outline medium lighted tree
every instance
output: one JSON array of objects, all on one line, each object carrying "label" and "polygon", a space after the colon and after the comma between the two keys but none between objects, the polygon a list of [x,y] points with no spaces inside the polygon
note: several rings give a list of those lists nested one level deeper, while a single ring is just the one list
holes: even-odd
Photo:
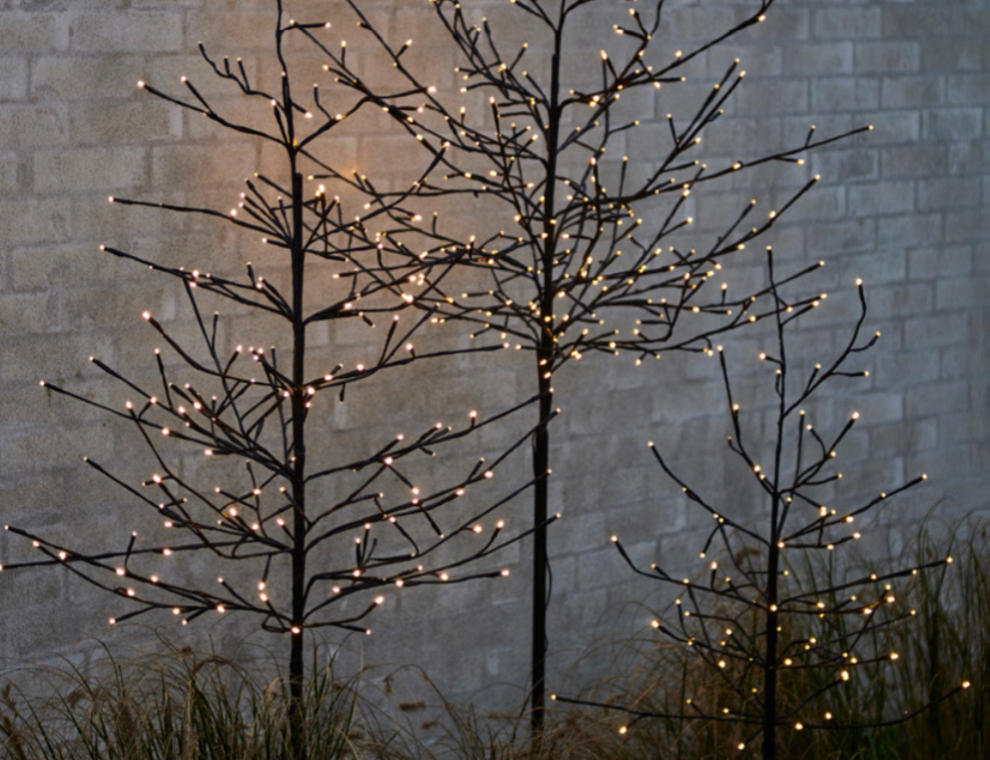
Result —
[{"label": "medium lighted tree", "polygon": [[[42,387],[86,402],[133,426],[154,460],[154,470],[138,485],[117,474],[116,464],[86,459],[88,465],[123,489],[137,509],[135,531],[118,547],[81,547],[48,538],[27,526],[6,529],[30,540],[42,558],[8,563],[5,570],[58,565],[122,599],[113,624],[160,611],[185,624],[206,615],[251,614],[265,631],[286,636],[289,682],[293,710],[302,700],[305,634],[326,627],[370,633],[368,617],[393,594],[415,587],[508,575],[508,570],[473,567],[528,532],[508,536],[496,510],[532,485],[519,477],[500,490],[485,490],[501,464],[533,431],[493,457],[424,474],[425,461],[438,454],[470,451],[470,435],[539,399],[483,415],[465,409],[461,424],[432,423],[378,442],[337,441],[328,421],[328,404],[344,397],[345,389],[412,363],[463,351],[415,351],[413,334],[431,316],[409,306],[443,280],[436,268],[450,267],[457,254],[428,251],[413,260],[396,253],[391,220],[438,163],[426,161],[420,182],[355,217],[323,186],[304,191],[303,167],[316,142],[364,104],[358,98],[327,111],[317,89],[305,106],[294,91],[285,50],[289,36],[317,28],[286,21],[278,1],[273,43],[282,72],[278,89],[270,93],[251,82],[243,64],[202,54],[218,76],[266,111],[268,130],[229,120],[184,76],[187,97],[173,96],[142,80],[137,86],[147,93],[199,113],[220,126],[278,146],[282,163],[272,175],[255,175],[232,211],[110,198],[118,205],[146,206],[219,220],[285,254],[281,269],[268,279],[247,262],[243,280],[159,263],[108,245],[101,250],[177,280],[188,297],[188,315],[199,330],[196,338],[178,338],[149,310],[142,316],[156,336],[153,370],[137,378],[94,357],[91,361],[125,390],[118,407],[87,398],[46,380]],[[309,332],[322,322],[366,322],[364,363],[307,361]],[[206,314],[201,302],[211,299],[233,303],[239,312],[275,320],[274,347],[236,345],[217,312]],[[371,400],[387,423],[393,389]],[[310,304],[303,300],[311,277],[321,284],[322,301]],[[293,756],[305,757],[300,729],[293,723]],[[191,451],[202,458],[202,466],[189,467]]]},{"label": "medium lighted tree", "polygon": [[[924,482],[924,474],[861,502],[837,507],[842,492],[828,494],[843,477],[836,467],[837,449],[861,417],[855,410],[833,433],[820,431],[805,408],[826,382],[868,376],[868,371],[850,365],[881,336],[862,337],[867,310],[862,281],[856,280],[861,311],[847,343],[832,361],[802,368],[791,358],[787,335],[795,320],[820,304],[819,299],[794,303],[785,299],[769,252],[769,282],[776,304],[775,329],[759,359],[772,369],[774,421],[768,440],[753,440],[746,432],[746,413],[734,395],[724,351],[717,349],[732,428],[727,447],[752,476],[757,503],[708,495],[679,476],[656,444],[648,444],[664,473],[681,487],[690,504],[713,521],[699,558],[708,565],[703,576],[685,578],[658,562],[644,568],[632,560],[618,536],[611,538],[624,559],[639,574],[679,589],[671,615],[651,622],[661,640],[688,647],[721,688],[696,695],[696,684],[685,682],[686,702],[663,713],[644,705],[601,703],[556,696],[560,702],[602,706],[631,718],[618,729],[624,735],[641,719],[731,723],[740,725],[739,751],[759,745],[764,760],[782,757],[778,738],[783,731],[810,731],[889,726],[908,720],[921,710],[877,722],[849,723],[836,719],[836,705],[846,701],[836,690],[862,688],[861,670],[883,662],[896,666],[899,653],[880,649],[891,639],[875,635],[912,618],[914,612],[897,605],[897,584],[923,571],[953,563],[951,556],[916,566],[856,571],[856,558],[842,551],[862,539],[862,523],[897,495]],[[968,681],[947,692],[941,700],[969,686]]]},{"label": "medium lighted tree", "polygon": [[[484,201],[471,238],[459,237],[438,220],[423,225],[419,217],[394,217],[403,229],[420,232],[443,250],[461,253],[457,267],[470,273],[448,288],[440,284],[416,300],[419,307],[434,310],[437,319],[464,322],[476,337],[492,333],[533,355],[534,385],[540,395],[540,420],[553,411],[557,372],[565,365],[597,353],[628,353],[637,364],[671,350],[706,351],[714,337],[775,311],[767,289],[733,294],[722,278],[723,265],[770,228],[818,179],[811,179],[777,209],[765,208],[756,221],[757,200],[748,201],[712,240],[692,234],[691,197],[718,180],[770,162],[803,165],[805,152],[870,128],[818,140],[812,127],[804,141],[777,152],[711,167],[700,159],[702,138],[722,114],[745,76],[736,60],[689,114],[668,116],[669,134],[640,155],[621,155],[625,137],[642,125],[620,107],[644,91],[662,104],[666,91],[685,82],[684,66],[765,18],[774,0],[753,0],[733,27],[716,32],[709,41],[682,52],[663,39],[664,1],[621,5],[621,14],[602,36],[602,50],[590,50],[591,77],[562,63],[568,49],[588,46],[574,34],[589,29],[587,14],[619,7],[601,0],[513,1],[504,20],[527,26],[537,44],[510,48],[493,24],[481,15],[484,2],[432,0],[438,33],[450,41],[459,55],[460,96],[443,92],[405,57],[415,41],[394,44],[363,11],[361,0],[348,0],[362,30],[377,39],[396,78],[392,91],[372,82],[348,62],[346,41],[336,48],[311,35],[330,60],[326,67],[336,80],[376,105],[441,165],[443,171],[424,180],[417,199],[434,198],[438,208],[466,196]],[[532,699],[534,726],[541,724],[544,702],[548,557],[545,524],[550,511],[547,478],[551,466],[549,431],[541,425],[534,440],[533,552]],[[361,175],[342,175],[325,166],[323,175],[348,182],[383,209],[394,197]]]}]

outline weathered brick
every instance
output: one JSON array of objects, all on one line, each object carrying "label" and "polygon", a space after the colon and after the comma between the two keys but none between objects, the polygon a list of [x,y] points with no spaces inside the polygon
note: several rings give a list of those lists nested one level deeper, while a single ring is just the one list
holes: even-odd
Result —
[{"label": "weathered brick", "polygon": [[850,8],[829,8],[815,11],[813,24],[814,34],[817,38],[836,39],[878,38],[881,33],[881,9],[873,7],[863,7]]},{"label": "weathered brick", "polygon": [[22,107],[5,107],[0,110],[0,143],[10,148],[24,148],[38,146],[58,145],[63,142],[67,129],[64,119],[60,111],[53,108],[27,105]]},{"label": "weathered brick", "polygon": [[819,252],[838,253],[857,250],[868,250],[874,247],[876,243],[876,221],[872,219],[863,219],[838,222],[832,224],[818,225],[811,226],[808,231],[808,246],[810,250]]},{"label": "weathered brick", "polygon": [[0,26],[0,49],[7,53],[34,51],[61,50],[65,48],[68,42],[67,25],[63,14],[49,13],[27,13],[10,10],[3,10],[3,22]]},{"label": "weathered brick", "polygon": [[604,546],[600,549],[592,552],[585,552],[577,566],[577,587],[586,590],[600,588],[611,585],[613,577],[622,571],[623,567],[628,567],[613,546]]},{"label": "weathered brick", "polygon": [[34,170],[35,190],[42,192],[63,192],[69,188],[87,190],[93,188],[116,189],[135,186],[145,181],[147,170],[145,151],[141,148],[111,148],[96,147],[35,153]]},{"label": "weathered brick", "polygon": [[874,149],[850,149],[846,150],[824,150],[813,154],[811,164],[814,171],[822,176],[823,181],[851,183],[878,178],[879,170],[879,152]]},{"label": "weathered brick", "polygon": [[729,8],[723,8],[712,14],[705,13],[703,9],[696,7],[685,7],[672,10],[667,21],[670,25],[670,32],[673,40],[699,41],[707,39],[713,28],[728,30],[733,26],[736,20],[735,16]]},{"label": "weathered brick", "polygon": [[931,6],[925,7],[899,7],[895,5],[883,8],[883,21],[884,33],[893,38],[945,35],[951,27],[953,8],[948,12]]},{"label": "weathered brick", "polygon": [[812,108],[821,111],[851,111],[874,110],[879,106],[880,90],[880,80],[859,77],[854,78],[823,78],[814,80],[812,84]]},{"label": "weathered brick", "polygon": [[780,76],[783,70],[783,62],[784,54],[780,48],[768,45],[764,41],[749,45],[733,45],[732,49],[716,47],[708,51],[708,73],[710,77],[721,77],[737,58],[741,67],[750,72],[752,76]]},{"label": "weathered brick", "polygon": [[[882,386],[899,386],[932,382],[940,379],[940,350],[933,348],[923,351],[908,351],[897,353],[880,353],[876,358],[876,367],[875,371],[879,382]],[[872,303],[873,288],[869,288],[869,299]]]},{"label": "weathered brick", "polygon": [[883,150],[881,160],[882,174],[885,178],[937,176],[943,172],[948,159],[948,152],[943,146],[923,145],[910,145],[887,148]]},{"label": "weathered brick", "polygon": [[846,41],[837,41],[825,43],[801,43],[784,47],[783,70],[790,76],[802,75],[823,76],[853,73],[853,43]]},{"label": "weathered brick", "polygon": [[170,141],[180,137],[182,130],[182,115],[179,109],[160,101],[136,98],[122,101],[100,102],[73,102],[67,107],[69,141],[75,145],[103,145],[140,144],[155,141]]},{"label": "weathered brick", "polygon": [[874,427],[870,432],[870,446],[872,455],[880,457],[893,457],[931,450],[935,447],[939,437],[938,420],[933,417],[910,422],[898,423]]},{"label": "weathered brick", "polygon": [[[196,9],[201,8],[205,5],[205,0],[130,0],[130,7],[143,10],[167,10],[179,7]],[[224,0],[214,4],[218,7],[225,5]],[[240,8],[245,7],[245,3],[239,2],[236,7]]]},{"label": "weathered brick", "polygon": [[15,194],[21,190],[18,176],[20,164],[17,152],[8,152],[0,153],[0,195]]},{"label": "weathered brick", "polygon": [[978,108],[944,108],[926,111],[923,118],[923,134],[927,139],[960,141],[975,139],[983,134],[982,110]]},{"label": "weathered brick", "polygon": [[[208,43],[213,54],[220,58],[225,54],[232,57],[243,56],[246,50],[264,51],[272,37],[274,26],[272,17],[268,9],[256,11],[247,10],[229,14],[211,14],[204,17],[200,23],[188,27],[186,32],[185,47],[192,50],[200,42]],[[223,40],[237,40],[236,49],[224,49]]]},{"label": "weathered brick", "polygon": [[32,334],[50,332],[57,326],[59,313],[55,297],[48,293],[43,294],[7,295],[0,297],[0,329],[6,334]]},{"label": "weathered brick", "polygon": [[903,396],[900,392],[880,391],[857,393],[855,401],[855,409],[859,411],[865,423],[888,423],[903,420],[905,417]]},{"label": "weathered brick", "polygon": [[910,283],[878,286],[870,288],[869,302],[875,313],[885,318],[909,316],[929,312],[934,304],[934,297],[931,286],[924,284],[915,284]]},{"label": "weathered brick", "polygon": [[922,249],[911,251],[909,255],[908,273],[910,278],[919,280],[926,279],[930,280],[942,276],[957,277],[969,273],[972,269],[973,256],[971,250],[967,247],[946,247]]},{"label": "weathered brick", "polygon": [[964,379],[969,376],[975,366],[985,359],[986,351],[976,350],[966,345],[948,346],[940,350],[939,380],[957,380]]},{"label": "weathered brick", "polygon": [[885,245],[899,246],[918,245],[930,245],[941,240],[943,235],[943,218],[941,214],[933,214],[914,214],[883,218],[878,221],[878,238],[884,241]]},{"label": "weathered brick", "polygon": [[879,42],[857,43],[855,53],[855,69],[857,73],[890,72],[913,72],[918,70],[920,66],[920,46],[918,42],[885,41]]},{"label": "weathered brick", "polygon": [[27,63],[23,58],[5,57],[0,59],[0,102],[7,101],[23,100],[26,96],[28,87],[28,68]]},{"label": "weathered brick", "polygon": [[905,395],[905,410],[908,416],[917,418],[933,415],[967,410],[969,406],[969,386],[967,381],[943,381],[907,388]]},{"label": "weathered brick", "polygon": [[964,412],[944,413],[940,415],[938,421],[939,425],[938,436],[941,445],[966,445],[974,436],[979,434],[979,422],[971,412]]},{"label": "weathered brick", "polygon": [[71,46],[74,50],[105,53],[111,51],[149,53],[181,50],[183,40],[182,27],[182,16],[178,13],[133,11],[128,13],[115,13],[112,21],[103,13],[83,13],[71,21],[70,30]]},{"label": "weathered brick", "polygon": [[17,200],[4,203],[5,226],[4,237],[6,244],[49,242],[66,240],[70,233],[71,208],[67,202],[53,199],[43,200]]},{"label": "weathered brick", "polygon": [[808,137],[809,130],[813,125],[815,129],[811,135],[811,143],[843,134],[860,125],[860,116],[853,117],[847,114],[824,114],[818,113],[813,115],[790,117],[783,118],[784,143],[789,146],[803,145]]},{"label": "weathered brick", "polygon": [[839,282],[844,283],[854,282],[856,278],[863,278],[868,287],[879,284],[902,283],[905,279],[907,267],[907,254],[902,250],[882,250],[862,257],[843,257],[838,263],[837,269],[841,272]]},{"label": "weathered brick", "polygon": [[981,170],[984,165],[984,159],[988,151],[982,142],[977,140],[952,142],[948,147],[948,162],[947,171],[951,174],[970,174]]},{"label": "weathered brick", "polygon": [[928,180],[919,183],[918,190],[918,204],[920,210],[956,208],[979,205],[981,188],[980,181],[976,178],[953,177],[955,178],[940,178]]},{"label": "weathered brick", "polygon": [[866,137],[869,144],[883,145],[916,142],[920,135],[921,116],[919,111],[880,111],[880,112],[858,115],[856,119],[874,127]]},{"label": "weathered brick", "polygon": [[212,146],[199,146],[183,145],[156,147],[152,149],[151,179],[154,185],[161,187],[184,187],[194,183],[198,186],[241,183],[243,179],[253,175],[256,164],[257,146],[241,142]]},{"label": "weathered brick", "polygon": [[792,223],[810,219],[817,220],[842,218],[845,214],[846,208],[846,188],[842,186],[821,186],[816,188],[814,193],[807,194],[796,204],[787,210],[786,215],[787,220]]},{"label": "weathered brick", "polygon": [[921,68],[926,71],[974,71],[982,68],[981,58],[985,48],[982,39],[964,38],[959,37],[944,39],[927,37],[922,46]]},{"label": "weathered brick", "polygon": [[805,113],[808,108],[808,86],[806,81],[785,79],[773,81],[748,81],[743,83],[736,101],[736,112],[741,115],[762,116],[773,114],[782,114]]},{"label": "weathered brick", "polygon": [[809,9],[792,6],[773,7],[767,17],[767,21],[755,29],[754,35],[759,41],[767,38],[782,41],[786,43],[792,42],[796,39],[803,40],[809,38],[811,27],[811,13]]},{"label": "weathered brick", "polygon": [[942,77],[924,76],[885,77],[882,82],[882,92],[881,101],[884,108],[927,107],[943,102],[945,95],[946,84]]},{"label": "weathered brick", "polygon": [[977,74],[959,74],[947,77],[947,91],[946,102],[951,105],[962,105],[985,104],[990,103],[990,73],[981,73]]},{"label": "weathered brick", "polygon": [[978,243],[987,239],[987,234],[990,229],[990,222],[988,216],[983,209],[947,213],[945,225],[947,243],[971,242]]},{"label": "weathered brick", "polygon": [[905,339],[907,344],[919,348],[924,348],[932,346],[944,346],[969,340],[968,318],[966,314],[950,313],[948,314],[932,314],[909,319],[905,321]]},{"label": "weathered brick", "polygon": [[119,98],[133,94],[136,90],[135,84],[140,77],[140,58],[124,56],[56,56],[46,55],[33,60],[31,64],[31,94],[33,98],[41,100],[55,99],[68,101]]},{"label": "weathered brick", "polygon": [[606,515],[600,512],[590,514],[570,516],[566,516],[553,526],[553,539],[556,546],[561,547],[564,552],[580,554],[589,549],[603,548],[608,540],[610,528],[606,526]]},{"label": "weathered brick", "polygon": [[96,245],[112,243],[119,247],[128,248],[126,241],[137,237],[158,235],[167,229],[181,241],[177,245],[182,246],[180,233],[187,231],[178,217],[155,208],[132,207],[108,203],[108,195],[101,192],[93,191],[71,199],[71,210],[75,242],[91,241],[94,251]]},{"label": "weathered brick", "polygon": [[850,213],[855,216],[876,216],[882,214],[892,214],[901,213],[913,210],[915,205],[915,184],[913,180],[901,180],[857,185],[849,188],[849,197],[848,201]]}]

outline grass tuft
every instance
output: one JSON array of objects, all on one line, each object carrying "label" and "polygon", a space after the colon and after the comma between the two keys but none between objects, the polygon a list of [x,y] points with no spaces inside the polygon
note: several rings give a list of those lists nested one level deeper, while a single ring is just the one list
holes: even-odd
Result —
[{"label": "grass tuft", "polygon": [[[288,685],[284,679],[264,680],[265,667],[166,643],[160,652],[127,661],[107,653],[95,667],[29,667],[10,674],[0,690],[0,760],[287,760],[291,757]],[[900,590],[905,611],[916,610],[912,620],[887,630],[876,642],[877,652],[899,652],[897,663],[876,663],[855,670],[854,688],[830,692],[828,708],[839,723],[860,723],[915,712],[966,680],[972,685],[962,693],[936,704],[905,724],[886,729],[783,732],[781,754],[791,760],[967,760],[990,756],[990,554],[987,550],[988,523],[971,520],[939,531],[927,523],[918,531],[911,549],[918,563],[951,553],[953,564],[915,578],[913,587]],[[482,715],[472,708],[449,704],[435,691],[441,718],[424,731],[412,729],[411,718],[430,706],[422,702],[394,704],[391,718],[379,694],[370,700],[359,695],[362,679],[336,680],[332,664],[317,668],[315,652],[306,683],[304,731],[309,760],[714,760],[758,757],[758,746],[738,752],[739,728],[733,724],[690,724],[675,720],[640,721],[624,735],[617,732],[624,718],[615,710],[553,708],[538,741],[529,739],[529,715]],[[656,645],[638,652],[637,665],[619,668],[584,696],[655,710],[667,709],[691,695],[710,701],[726,687],[683,648]],[[815,690],[812,682],[792,685],[794,696]]]},{"label": "grass tuft", "polygon": [[[289,685],[282,679],[263,683],[253,669],[212,653],[204,655],[166,643],[165,652],[123,662],[108,652],[99,665],[85,671],[75,666],[25,669],[13,675],[31,686],[31,696],[9,679],[0,693],[0,759],[18,760],[275,760],[289,757]],[[331,760],[355,756],[351,739],[357,696],[353,682],[336,682],[332,667],[315,668],[308,674],[303,728],[310,751],[308,760]]]}]

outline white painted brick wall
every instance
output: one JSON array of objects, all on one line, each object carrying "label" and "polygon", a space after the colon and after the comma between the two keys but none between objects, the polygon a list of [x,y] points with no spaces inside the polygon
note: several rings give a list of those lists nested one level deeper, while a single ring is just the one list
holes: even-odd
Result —
[{"label": "white painted brick wall", "polygon": [[[773,233],[779,255],[792,262],[828,261],[817,287],[836,292],[807,336],[824,350],[838,345],[856,313],[849,285],[858,274],[867,279],[871,326],[885,333],[870,362],[870,381],[836,390],[821,405],[840,415],[860,408],[864,421],[847,447],[850,470],[864,491],[927,470],[930,484],[905,500],[896,521],[905,526],[937,504],[948,519],[989,507],[988,392],[990,152],[990,8],[980,0],[780,0],[765,24],[703,57],[701,84],[719,75],[733,55],[741,55],[749,74],[727,116],[705,141],[713,158],[755,156],[801,139],[812,123],[822,135],[873,122],[875,132],[815,153],[801,172],[755,172],[712,194],[696,193],[700,233],[719,228],[721,212],[733,213],[750,197],[781,199],[816,171],[823,181]],[[96,246],[107,241],[173,262],[207,262],[231,272],[247,253],[229,236],[216,237],[209,226],[144,210],[111,208],[105,195],[198,200],[228,207],[248,173],[271,157],[241,137],[225,135],[194,114],[182,114],[135,91],[137,78],[169,84],[188,71],[208,94],[222,93],[197,58],[195,43],[244,58],[253,76],[269,76],[270,0],[0,1],[0,519],[92,542],[129,527],[126,498],[81,468],[82,454],[127,458],[134,442],[97,414],[37,389],[40,376],[115,403],[120,395],[85,360],[92,353],[139,375],[148,374],[148,344],[136,316],[147,303],[174,315],[176,331],[189,329],[177,292],[145,272],[96,255]],[[555,592],[551,614],[552,688],[559,686],[570,663],[592,643],[636,633],[646,614],[634,608],[652,589],[632,579],[606,541],[613,531],[627,536],[635,556],[691,557],[698,526],[649,456],[644,442],[655,440],[688,468],[704,462],[707,487],[727,488],[739,478],[723,460],[720,388],[711,363],[666,359],[637,371],[627,359],[595,361],[561,372],[551,495],[567,517],[551,536]],[[403,599],[365,645],[368,662],[421,663],[451,695],[463,695],[492,682],[525,683],[529,605],[525,553],[515,553],[511,581]],[[106,631],[107,600],[62,573],[0,575],[0,656],[5,664],[52,656],[87,634],[129,641],[145,634]],[[525,363],[464,362],[428,371],[424,380],[447,391],[420,403],[433,414],[456,414],[465,404],[506,402],[532,392]],[[384,181],[418,166],[394,135],[353,130],[331,148]],[[686,48],[751,4],[745,0],[671,2],[666,49]],[[392,38],[430,39],[429,8],[409,10],[415,0],[369,0],[368,7]],[[640,130],[627,136],[630,155],[646,149],[682,95],[634,105],[647,116]],[[387,431],[391,423],[355,402],[336,422],[353,437],[362,422]],[[337,2],[293,2],[296,18],[342,15]],[[448,57],[420,55],[438,81],[452,84]],[[578,30],[593,51],[610,40],[608,28]],[[726,339],[748,357],[760,347],[756,335]],[[573,673],[594,676],[601,660],[587,657]],[[3,535],[0,557],[15,557],[21,547]],[[259,328],[238,317],[227,324],[248,333]],[[355,338],[323,334],[317,346]],[[502,18],[503,3],[478,0]],[[400,417],[412,419],[417,404],[403,404]],[[750,268],[728,278],[755,278],[760,270]],[[370,57],[360,67],[379,78]],[[751,373],[739,383],[759,387]]]}]

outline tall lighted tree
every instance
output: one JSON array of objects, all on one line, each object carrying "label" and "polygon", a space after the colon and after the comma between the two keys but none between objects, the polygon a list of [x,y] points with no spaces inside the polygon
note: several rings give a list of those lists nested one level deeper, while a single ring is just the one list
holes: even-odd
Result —
[{"label": "tall lighted tree", "polygon": [[[719,685],[707,693],[690,682],[683,684],[687,702],[663,712],[638,704],[604,704],[556,696],[562,702],[603,706],[632,718],[618,730],[625,735],[637,721],[650,718],[739,724],[738,751],[759,745],[764,760],[785,756],[779,740],[781,733],[875,727],[903,723],[918,713],[892,716],[887,720],[851,724],[837,719],[837,705],[847,701],[837,691],[862,687],[861,669],[885,662],[895,666],[899,653],[880,649],[889,639],[875,635],[915,615],[898,605],[895,584],[926,570],[953,563],[950,556],[917,566],[855,571],[856,558],[840,555],[862,538],[862,523],[898,494],[924,482],[924,474],[862,502],[839,506],[842,491],[835,492],[842,475],[836,468],[837,449],[861,417],[856,410],[833,432],[820,431],[805,408],[826,382],[868,376],[869,372],[849,365],[880,336],[862,337],[867,308],[861,280],[856,281],[862,311],[846,344],[833,360],[802,368],[790,355],[788,333],[796,318],[819,305],[819,299],[796,303],[785,299],[769,252],[769,282],[776,303],[775,328],[758,360],[772,368],[774,422],[767,441],[746,434],[746,413],[734,395],[724,351],[717,347],[732,430],[727,446],[753,478],[755,499],[736,498],[723,504],[681,478],[655,444],[648,445],[664,473],[681,487],[690,504],[713,521],[699,558],[708,566],[702,575],[686,579],[658,563],[642,568],[628,555],[618,535],[611,538],[622,556],[637,573],[679,589],[671,617],[651,621],[661,640],[688,647]],[[941,700],[969,686],[967,681],[944,695]]]},{"label": "tall lighted tree", "polygon": [[[157,337],[151,381],[135,379],[94,357],[93,364],[119,382],[125,392],[119,407],[84,397],[45,380],[44,388],[86,402],[133,426],[154,459],[154,472],[134,485],[110,463],[85,460],[89,466],[127,491],[133,504],[148,513],[122,546],[82,548],[44,537],[27,526],[6,528],[32,541],[42,558],[8,563],[6,569],[57,565],[123,599],[113,624],[155,611],[172,615],[184,624],[206,615],[250,614],[264,630],[287,637],[289,683],[294,711],[301,702],[306,632],[328,627],[369,632],[367,618],[392,595],[413,587],[508,575],[508,570],[471,567],[522,536],[508,537],[496,510],[530,486],[524,477],[497,491],[484,490],[502,463],[532,432],[493,457],[427,477],[424,460],[450,449],[471,450],[465,437],[538,399],[484,416],[465,410],[462,424],[431,423],[379,442],[338,444],[328,422],[328,405],[348,388],[414,362],[459,352],[414,350],[413,335],[431,315],[410,309],[410,302],[434,289],[457,254],[427,250],[414,260],[397,253],[392,220],[438,162],[425,161],[420,182],[355,217],[323,186],[305,192],[303,168],[317,141],[363,105],[361,98],[327,111],[317,88],[305,105],[294,89],[285,53],[289,37],[324,25],[303,26],[286,20],[277,1],[273,44],[281,70],[279,88],[271,93],[251,82],[243,64],[202,54],[218,76],[263,108],[268,128],[231,121],[183,76],[187,96],[173,96],[141,80],[143,91],[280,149],[281,163],[271,175],[255,175],[232,211],[110,198],[118,205],[145,206],[221,220],[284,254],[282,268],[266,279],[248,262],[243,280],[156,262],[108,245],[101,250],[178,280],[188,297],[188,313],[199,335],[179,338],[149,310],[142,316]],[[347,320],[367,323],[363,363],[307,362],[310,332],[320,324]],[[201,301],[217,298],[278,325],[271,337],[275,347],[235,345],[218,313],[205,314]],[[293,757],[306,757],[301,731],[293,721]],[[315,276],[322,300],[307,304]],[[201,454],[203,465],[189,467],[190,452]],[[389,397],[371,402],[388,414]]]},{"label": "tall lighted tree", "polygon": [[[334,47],[311,35],[329,59],[326,68],[339,82],[375,104],[440,164],[444,175],[427,177],[416,196],[444,204],[471,197],[484,201],[469,238],[460,237],[435,218],[431,225],[396,216],[396,222],[409,232],[418,231],[447,252],[460,252],[458,287],[437,286],[416,300],[419,307],[434,310],[438,319],[465,322],[476,337],[492,333],[533,355],[534,384],[540,395],[539,419],[546,419],[554,408],[555,376],[563,366],[593,354],[628,352],[637,364],[666,350],[705,351],[715,336],[775,312],[767,288],[733,295],[719,273],[724,263],[765,232],[818,180],[812,178],[778,209],[766,208],[755,221],[756,200],[748,201],[713,240],[690,236],[692,195],[723,178],[773,161],[801,165],[806,151],[867,129],[816,140],[813,126],[804,142],[770,154],[711,167],[699,159],[701,139],[721,116],[746,74],[735,61],[686,115],[667,115],[669,133],[639,155],[621,155],[627,134],[642,125],[621,106],[642,93],[663,103],[666,92],[687,80],[681,70],[713,48],[764,20],[774,0],[753,0],[738,23],[690,50],[676,50],[663,40],[664,1],[623,5],[600,48],[586,54],[591,68],[577,64],[589,26],[619,5],[598,0],[516,1],[502,11],[505,23],[529,29],[535,44],[511,47],[482,12],[484,2],[432,0],[438,34],[449,40],[459,58],[460,94],[446,93],[408,61],[413,39],[394,45],[362,10],[361,0],[348,0],[362,30],[377,39],[396,78],[390,91],[348,63],[346,42]],[[550,436],[543,425],[536,432],[533,451],[535,540],[533,549],[532,700],[534,726],[540,725],[544,708],[548,556],[545,526],[549,509]],[[324,175],[350,183],[384,210],[394,196],[360,175],[342,175],[325,166]]]}]

